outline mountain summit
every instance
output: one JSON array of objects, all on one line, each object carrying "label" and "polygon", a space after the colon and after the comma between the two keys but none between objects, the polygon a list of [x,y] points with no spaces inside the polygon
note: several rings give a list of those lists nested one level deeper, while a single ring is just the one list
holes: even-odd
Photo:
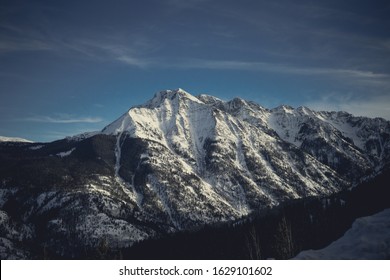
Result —
[{"label": "mountain summit", "polygon": [[[29,240],[38,234],[36,222],[39,221],[39,230],[47,236],[55,236],[70,243],[67,231],[73,232],[77,244],[98,244],[104,240],[113,246],[124,247],[162,233],[194,228],[202,225],[236,220],[258,210],[277,205],[283,201],[299,198],[328,195],[353,186],[367,177],[380,173],[383,168],[389,164],[390,148],[390,122],[380,119],[356,117],[344,112],[317,112],[305,107],[294,108],[287,106],[281,106],[271,110],[249,101],[237,98],[227,102],[208,95],[194,96],[181,89],[158,92],[150,101],[142,105],[132,107],[118,119],[104,128],[101,132],[44,144],[21,144],[12,146],[0,145],[1,176],[2,186],[1,198],[2,216],[4,220],[16,220],[9,224],[7,241],[16,240],[11,231],[17,226],[22,228],[24,239]],[[63,245],[59,249],[55,239],[40,236],[47,246],[63,251],[57,254],[68,255],[65,251],[70,249]],[[16,217],[22,217],[26,223],[17,224]]]}]

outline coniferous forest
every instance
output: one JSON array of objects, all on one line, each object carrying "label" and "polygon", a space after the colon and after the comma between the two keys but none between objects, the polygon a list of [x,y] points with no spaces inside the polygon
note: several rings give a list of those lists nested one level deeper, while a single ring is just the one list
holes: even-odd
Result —
[{"label": "coniferous forest", "polygon": [[[390,178],[390,173],[388,169],[380,175],[352,189],[324,198],[315,197],[290,201],[273,208],[252,213],[250,216],[236,222],[210,225],[195,230],[160,236],[154,239],[140,242],[129,248],[116,249],[110,248],[103,239],[97,247],[88,247],[84,245],[72,244],[75,259],[218,259],[287,259],[292,258],[302,250],[323,248],[342,236],[349,229],[356,218],[371,215],[390,207],[387,182]],[[62,257],[43,248],[36,248],[36,252],[42,259],[61,259]]]}]

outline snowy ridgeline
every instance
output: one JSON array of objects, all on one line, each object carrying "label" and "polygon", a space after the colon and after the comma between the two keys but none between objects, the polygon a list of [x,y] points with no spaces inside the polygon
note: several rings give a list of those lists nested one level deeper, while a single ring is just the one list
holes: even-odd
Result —
[{"label": "snowy ridgeline", "polygon": [[303,251],[297,255],[294,259],[390,259],[390,208],[383,211],[372,216],[364,217],[358,219],[353,223],[352,228],[347,231],[344,236],[330,244],[328,247],[318,250],[313,250]]},{"label": "snowy ridgeline", "polygon": [[15,142],[28,143],[32,143],[34,142],[26,139],[25,139],[17,137],[10,137],[0,136],[0,142]]}]

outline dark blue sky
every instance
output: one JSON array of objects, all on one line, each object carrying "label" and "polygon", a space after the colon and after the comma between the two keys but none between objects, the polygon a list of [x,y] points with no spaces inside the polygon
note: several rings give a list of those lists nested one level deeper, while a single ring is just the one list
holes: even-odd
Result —
[{"label": "dark blue sky", "polygon": [[0,8],[0,135],[22,137],[37,141],[49,141],[86,131],[99,130],[118,117],[131,106],[146,102],[158,90],[182,88],[193,94],[207,93],[226,100],[236,96],[255,101],[269,109],[284,103],[295,107],[305,105],[316,109],[348,111],[356,115],[380,116],[390,120],[390,1],[333,1],[239,0],[135,0],[79,1],[1,0]]}]

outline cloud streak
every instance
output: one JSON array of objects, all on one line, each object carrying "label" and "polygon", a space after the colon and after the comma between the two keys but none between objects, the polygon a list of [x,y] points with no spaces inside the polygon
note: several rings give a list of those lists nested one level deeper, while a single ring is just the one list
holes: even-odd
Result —
[{"label": "cloud streak", "polygon": [[390,120],[390,96],[384,94],[367,96],[363,99],[354,97],[352,94],[346,95],[335,93],[323,96],[320,100],[307,102],[305,105],[309,107],[317,110],[334,111],[345,111],[350,113],[356,116],[379,117]]},{"label": "cloud streak", "polygon": [[18,40],[2,40],[0,43],[0,52],[8,52],[29,51],[47,51],[52,50],[52,47],[46,43],[42,41],[36,40],[22,40],[24,41]]},{"label": "cloud streak", "polygon": [[318,67],[305,67],[264,62],[252,62],[233,60],[213,60],[191,59],[185,59],[180,62],[166,63],[166,67],[189,69],[199,69],[222,70],[258,71],[269,72],[284,74],[303,75],[310,76],[314,75],[318,76],[331,77],[361,79],[389,79],[390,75],[383,73],[375,73],[370,71],[350,69]]},{"label": "cloud streak", "polygon": [[149,60],[140,57],[140,53],[147,53],[154,50],[158,44],[152,43],[148,39],[135,35],[129,38],[123,34],[99,34],[98,39],[90,39],[94,35],[89,36],[84,34],[72,38],[64,37],[60,34],[52,32],[48,29],[49,36],[43,32],[37,30],[32,27],[13,25],[9,24],[5,25],[0,23],[0,29],[7,30],[7,34],[0,34],[0,53],[35,52],[39,51],[50,52],[59,56],[70,56],[78,58],[103,62],[110,61],[124,63],[135,67],[144,68],[150,65]]},{"label": "cloud streak", "polygon": [[55,117],[47,116],[37,116],[33,117],[29,117],[21,119],[18,120],[23,121],[29,122],[48,123],[65,124],[86,123],[99,123],[104,121],[102,118],[98,117],[78,117],[80,118],[74,117],[69,117],[59,116]]}]

